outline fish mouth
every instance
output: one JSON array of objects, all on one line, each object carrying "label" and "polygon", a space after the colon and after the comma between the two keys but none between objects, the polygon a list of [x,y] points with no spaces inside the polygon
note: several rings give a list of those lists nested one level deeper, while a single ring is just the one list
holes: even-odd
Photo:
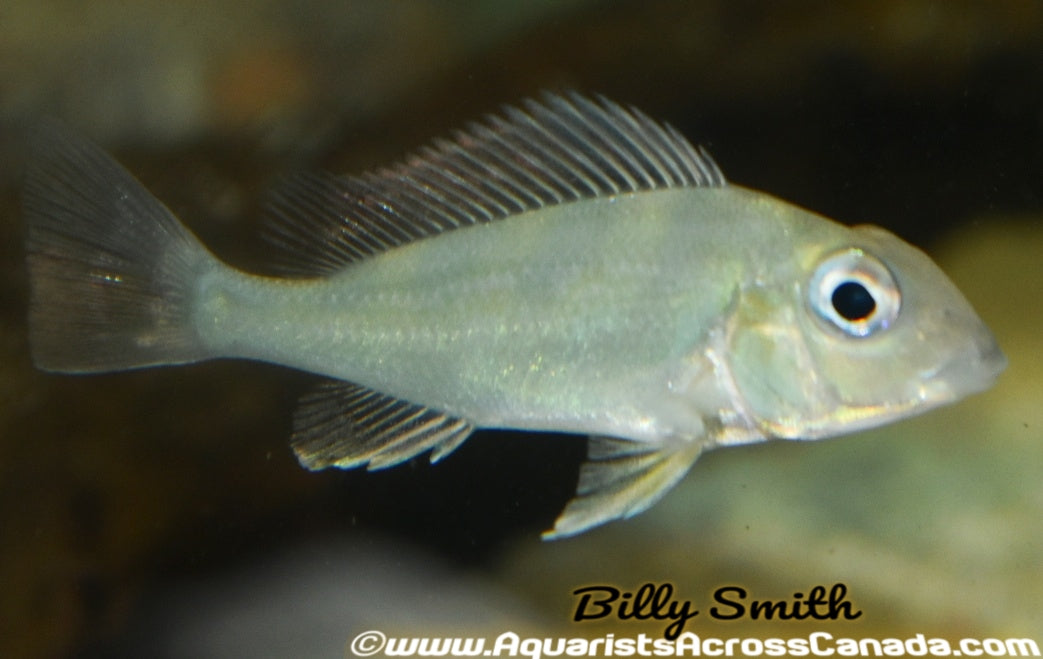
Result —
[{"label": "fish mouth", "polygon": [[971,348],[929,373],[924,375],[918,396],[920,400],[932,404],[942,404],[955,401],[970,395],[984,391],[992,387],[998,377],[1008,365],[1008,360],[991,334],[986,330],[977,336]]},{"label": "fish mouth", "polygon": [[[1007,358],[992,337],[986,332],[970,349],[958,355],[941,366],[923,374],[919,381],[912,383],[912,388],[903,400],[881,405],[859,406],[846,407],[841,415],[845,419],[844,426],[846,430],[855,431],[876,427],[882,424],[917,415],[932,409],[952,403],[971,395],[989,389],[1007,366]],[[828,436],[828,433],[819,433],[813,437]]]}]

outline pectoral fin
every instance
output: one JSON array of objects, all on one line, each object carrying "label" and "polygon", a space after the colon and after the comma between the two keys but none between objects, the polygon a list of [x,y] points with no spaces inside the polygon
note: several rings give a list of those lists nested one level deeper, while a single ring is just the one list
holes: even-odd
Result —
[{"label": "pectoral fin", "polygon": [[346,469],[365,465],[370,470],[393,466],[429,450],[432,463],[446,456],[465,441],[474,428],[466,421],[347,382],[330,380],[303,398],[295,416],[292,445],[302,465],[312,470],[334,466]]},{"label": "pectoral fin", "polygon": [[657,501],[686,474],[701,452],[704,444],[697,441],[676,441],[666,446],[608,437],[591,437],[588,444],[588,460],[581,467],[576,494],[555,522],[554,528],[543,533],[543,539],[555,539],[574,535],[611,520],[630,517],[644,511]]}]

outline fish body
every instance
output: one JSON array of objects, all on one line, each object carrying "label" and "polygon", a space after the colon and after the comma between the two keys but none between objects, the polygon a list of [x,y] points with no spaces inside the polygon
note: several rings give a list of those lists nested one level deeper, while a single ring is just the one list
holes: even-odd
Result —
[{"label": "fish body", "polygon": [[287,279],[245,274],[218,261],[146,190],[102,152],[58,130],[46,134],[27,178],[25,206],[32,291],[30,331],[35,363],[51,371],[94,372],[231,357],[278,363],[330,378],[304,399],[295,419],[293,447],[308,468],[388,467],[427,451],[435,461],[452,452],[477,426],[591,434],[576,494],[547,537],[566,536],[646,509],[683,476],[702,451],[716,446],[780,438],[816,439],[876,425],[947,403],[989,386],[1006,363],[993,338],[969,304],[927,256],[880,228],[844,226],[756,191],[728,184],[708,155],[635,110],[574,95],[533,102],[437,143],[395,167],[362,177],[304,176],[274,199],[271,234],[288,256]]},{"label": "fish body", "polygon": [[[705,348],[706,332],[720,320],[741,280],[741,260],[714,247],[731,229],[722,221],[715,231],[699,232],[686,214],[694,210],[736,220],[748,193],[738,188],[707,190],[680,187],[654,195],[633,193],[544,209],[517,221],[491,223],[417,242],[372,257],[326,280],[276,283],[221,267],[208,273],[195,325],[211,353],[271,361],[357,383],[469,419],[475,426],[587,432],[652,440],[665,434],[691,434],[707,409],[698,409],[700,401],[681,401],[668,383],[684,376],[683,361]],[[761,239],[781,238],[767,221]]]}]

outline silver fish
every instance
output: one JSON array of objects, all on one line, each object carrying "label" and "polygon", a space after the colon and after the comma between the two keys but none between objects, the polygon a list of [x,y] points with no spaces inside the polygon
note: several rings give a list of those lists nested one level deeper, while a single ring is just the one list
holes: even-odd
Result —
[{"label": "silver fish", "polygon": [[844,226],[759,192],[728,184],[712,159],[668,126],[602,98],[548,95],[488,118],[386,169],[356,177],[308,175],[285,187],[273,201],[270,233],[287,257],[287,278],[251,275],[222,264],[145,188],[99,149],[56,128],[42,131],[27,176],[24,201],[31,294],[29,324],[33,360],[43,370],[66,372],[101,372],[233,357],[278,363],[331,378],[304,398],[294,420],[292,446],[305,468],[385,468],[429,451],[432,462],[447,457],[477,427],[573,432],[591,435],[576,494],[544,537],[568,536],[645,510],[683,477],[703,450],[771,439],[817,439],[879,425],[988,388],[1007,362],[989,331],[957,289],[926,255],[880,228]]}]

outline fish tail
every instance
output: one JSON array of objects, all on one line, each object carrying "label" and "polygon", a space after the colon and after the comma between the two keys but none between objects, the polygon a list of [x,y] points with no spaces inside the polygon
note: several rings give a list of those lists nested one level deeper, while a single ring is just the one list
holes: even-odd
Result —
[{"label": "fish tail", "polygon": [[190,322],[193,291],[199,275],[218,262],[160,201],[150,194],[138,181],[98,147],[55,125],[46,125],[36,132],[24,187],[23,204],[30,289],[29,334],[33,362],[43,370],[69,372],[100,372],[195,361],[209,357]]}]

